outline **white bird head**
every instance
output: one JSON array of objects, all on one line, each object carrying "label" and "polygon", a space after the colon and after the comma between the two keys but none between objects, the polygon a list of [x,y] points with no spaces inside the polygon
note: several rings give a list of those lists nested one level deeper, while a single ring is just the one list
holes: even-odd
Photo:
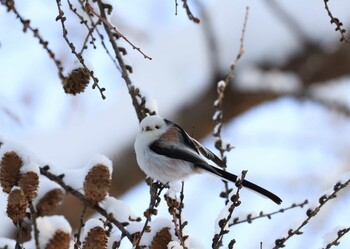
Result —
[{"label": "white bird head", "polygon": [[168,127],[168,126],[165,121],[162,117],[155,115],[151,115],[153,116],[148,116],[143,119],[140,124],[140,128],[139,133],[138,135],[144,137],[142,138],[151,142],[159,138],[167,131]]}]

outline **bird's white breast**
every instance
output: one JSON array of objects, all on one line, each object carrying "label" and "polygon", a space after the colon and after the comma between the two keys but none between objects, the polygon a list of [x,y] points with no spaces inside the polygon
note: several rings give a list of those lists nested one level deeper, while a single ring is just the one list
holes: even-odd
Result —
[{"label": "bird's white breast", "polygon": [[146,174],[146,175],[163,183],[166,183],[178,180],[181,180],[194,172],[192,165],[188,162],[181,160],[177,159],[173,159],[162,155],[157,154],[150,150],[149,146],[142,143],[140,139],[136,139],[135,146],[136,155],[137,161],[140,167]]}]

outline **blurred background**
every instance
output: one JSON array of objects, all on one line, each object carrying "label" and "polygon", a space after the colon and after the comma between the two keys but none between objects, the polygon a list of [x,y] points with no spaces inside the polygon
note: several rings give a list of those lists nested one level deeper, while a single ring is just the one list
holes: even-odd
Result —
[{"label": "blurred background", "polygon": [[[122,40],[118,41],[129,53],[123,58],[132,68],[131,80],[147,98],[156,101],[159,114],[177,123],[217,154],[212,134],[214,123],[212,119],[217,82],[224,78],[239,50],[242,28],[247,5],[249,12],[244,44],[244,53],[235,70],[235,77],[225,93],[223,139],[235,147],[227,156],[228,170],[239,174],[244,169],[248,170],[247,179],[265,187],[281,197],[284,201],[280,207],[246,189],[241,192],[242,205],[235,211],[234,216],[244,217],[247,213],[271,212],[308,199],[310,203],[317,203],[320,196],[332,187],[349,170],[350,126],[349,118],[350,112],[350,44],[340,41],[341,35],[331,23],[323,1],[278,1],[266,0],[257,1],[197,0],[188,2],[194,15],[200,18],[200,25],[190,21],[180,1],[175,16],[175,1],[110,0],[113,10],[108,20],[153,60],[148,60]],[[65,94],[55,65],[30,31],[22,32],[23,24],[1,4],[0,12],[0,136],[21,143],[43,160],[63,168],[78,168],[84,166],[93,154],[100,153],[112,158],[114,165],[112,193],[128,203],[133,211],[141,217],[149,202],[148,187],[143,181],[144,175],[136,164],[133,145],[138,128],[138,120],[126,86],[118,70],[101,45],[98,36],[96,49],[90,44],[84,56],[105,91],[106,99],[102,100],[97,89],[87,88],[84,93],[74,96]],[[188,221],[187,232],[201,244],[200,248],[210,248],[216,218],[224,205],[224,199],[218,198],[224,183],[209,175],[198,175],[187,179],[185,186],[185,203],[184,216]],[[56,1],[16,1],[16,9],[49,42],[48,46],[62,63],[66,75],[76,60],[62,36],[61,23],[54,21],[58,14]],[[259,248],[261,241],[264,249],[272,247],[276,239],[287,235],[288,229],[297,227],[305,217],[305,210],[299,208],[274,216],[271,220],[261,219],[252,223],[233,226],[224,243],[235,237],[237,248]],[[303,230],[304,234],[287,241],[287,248],[319,248],[326,245],[323,236],[338,226],[349,227],[348,210],[350,203],[349,187],[333,200],[326,204],[320,213]],[[62,1],[69,38],[79,49],[88,31]],[[340,0],[328,2],[332,14],[342,22],[345,29],[350,26],[349,1]],[[73,225],[77,223],[82,209],[73,198],[68,198],[59,212],[65,214]],[[0,236],[9,236],[14,228],[7,216],[1,216]],[[6,194],[0,193],[0,213],[6,213]],[[341,239],[340,248],[349,248],[350,235]],[[159,214],[170,218],[163,200]],[[104,34],[106,46],[110,49],[108,38]],[[66,207],[76,206],[75,211]],[[78,8],[80,4],[72,2]]]}]

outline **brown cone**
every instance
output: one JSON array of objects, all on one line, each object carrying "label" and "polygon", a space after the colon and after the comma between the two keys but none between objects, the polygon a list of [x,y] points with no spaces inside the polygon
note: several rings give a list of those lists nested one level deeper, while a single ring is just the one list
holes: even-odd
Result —
[{"label": "brown cone", "polygon": [[63,197],[63,193],[61,189],[56,188],[46,193],[39,201],[36,206],[38,216],[44,216],[50,214],[57,206],[61,204]]},{"label": "brown cone", "polygon": [[150,247],[150,249],[162,249],[166,248],[170,241],[172,241],[172,237],[169,230],[171,229],[167,227],[165,227],[163,228],[157,232],[157,233],[153,238]]},{"label": "brown cone", "polygon": [[15,189],[10,192],[8,197],[7,212],[8,217],[12,219],[13,223],[17,225],[21,221],[26,217],[27,202],[25,198],[25,196],[22,190],[18,188],[16,189]]},{"label": "brown cone", "polygon": [[75,95],[80,93],[84,91],[87,86],[89,82],[90,75],[88,70],[85,68],[77,68],[72,71],[64,81],[63,86],[65,93]]},{"label": "brown cone", "polygon": [[111,176],[109,171],[107,167],[101,164],[98,164],[91,168],[85,178],[84,184],[84,188],[85,196],[90,200],[95,203],[97,203],[103,200],[106,196],[110,188],[111,184]]},{"label": "brown cone", "polygon": [[45,248],[46,249],[69,249],[70,242],[71,238],[70,234],[68,234],[62,231],[59,230],[55,232],[54,236],[50,239]]},{"label": "brown cone", "polygon": [[107,248],[108,238],[106,233],[104,229],[100,227],[93,227],[88,233],[83,243],[83,245],[82,249],[105,249]]},{"label": "brown cone", "polygon": [[18,183],[20,187],[23,191],[25,196],[28,201],[34,199],[36,196],[39,183],[39,178],[37,174],[34,172],[30,171],[23,174],[21,174],[20,179]]},{"label": "brown cone", "polygon": [[20,169],[23,164],[23,163],[22,159],[18,156],[16,152],[12,151],[8,152],[6,152],[3,156],[1,160],[0,167],[0,181],[3,191],[9,194],[12,188],[12,187],[17,185],[20,177]]}]

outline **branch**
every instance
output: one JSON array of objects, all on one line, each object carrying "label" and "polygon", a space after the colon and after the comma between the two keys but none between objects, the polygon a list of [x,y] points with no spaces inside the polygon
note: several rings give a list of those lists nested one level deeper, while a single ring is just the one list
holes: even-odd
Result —
[{"label": "branch", "polygon": [[340,42],[344,42],[348,44],[350,44],[348,39],[347,39],[345,35],[346,31],[342,26],[343,26],[343,24],[338,18],[334,17],[329,8],[328,3],[329,0],[324,0],[325,8],[329,17],[331,18],[330,23],[333,24],[333,22],[336,26],[335,31],[338,31],[340,33],[341,39],[340,37]]},{"label": "branch", "polygon": [[350,227],[346,228],[344,228],[339,230],[337,233],[337,237],[332,241],[327,244],[323,249],[328,249],[332,247],[333,246],[338,246],[340,243],[340,239],[350,231]]},{"label": "branch", "polygon": [[303,208],[304,206],[304,205],[308,204],[308,200],[305,200],[305,201],[299,204],[294,204],[294,203],[289,207],[280,209],[280,210],[273,212],[265,214],[261,211],[258,216],[253,217],[253,215],[252,214],[248,214],[246,218],[241,220],[237,217],[233,219],[233,223],[229,224],[229,227],[239,224],[244,223],[252,223],[252,221],[262,218],[266,217],[270,220],[272,216],[279,213],[283,213],[288,210],[293,209],[297,207],[299,207]]},{"label": "branch", "polygon": [[112,31],[119,37],[123,38],[132,48],[136,50],[143,55],[145,59],[153,60],[152,59],[152,58],[145,54],[140,48],[140,47],[135,46],[128,38],[116,29],[113,25],[109,23],[105,17],[98,14],[91,5],[87,2],[85,6],[85,8],[88,12],[93,14],[94,15],[100,20],[104,23],[104,25],[110,29]]},{"label": "branch", "polygon": [[[219,81],[217,85],[217,91],[218,95],[216,100],[214,102],[215,114],[214,112],[213,118],[215,125],[213,129],[213,136],[216,137],[215,148],[220,152],[220,156],[225,165],[224,170],[226,167],[227,159],[225,153],[230,151],[233,147],[229,144],[224,143],[222,139],[221,132],[223,116],[223,104],[226,87],[230,84],[234,76],[234,71],[236,67],[238,61],[242,56],[244,52],[244,41],[249,11],[249,7],[246,7],[246,11],[240,41],[240,47],[235,59],[230,66],[230,70],[227,74],[224,81]],[[219,195],[226,198],[226,205],[229,201],[229,195],[232,190],[228,186],[227,181],[223,181],[224,183],[225,191]]]},{"label": "branch", "polygon": [[[196,17],[193,15],[191,10],[190,9],[188,3],[187,5],[187,0],[182,0],[184,9],[186,10],[186,13],[189,19],[190,20],[197,24],[200,23],[200,19]],[[175,1],[176,9],[176,14],[177,12],[177,1]]]},{"label": "branch", "polygon": [[62,81],[65,78],[63,74],[63,68],[61,64],[61,61],[57,59],[55,54],[48,46],[49,42],[45,40],[44,39],[39,32],[38,28],[34,28],[30,25],[30,21],[29,19],[25,19],[18,11],[15,7],[14,1],[1,1],[0,3],[7,7],[7,10],[13,12],[23,25],[23,32],[25,33],[29,30],[33,33],[34,37],[38,39],[40,44],[43,48],[47,52],[49,56],[53,61],[56,67],[57,67],[59,77]]},{"label": "branch", "polygon": [[[228,223],[229,222],[236,207],[237,207],[241,204],[240,197],[239,193],[241,188],[243,187],[242,183],[247,173],[247,171],[242,171],[241,179],[240,177],[235,183],[237,189],[235,194],[231,196],[230,200],[232,202],[228,208],[227,216],[219,220],[218,224],[220,228],[219,232],[217,232],[214,236],[212,240],[212,248],[214,249],[218,249],[222,244],[222,242],[223,236],[229,232],[227,229]],[[234,243],[235,243],[235,240],[231,240],[229,244],[229,248],[232,248]]]},{"label": "branch", "polygon": [[164,188],[164,185],[157,181],[155,183],[151,178],[147,178],[146,181],[147,183],[150,187],[150,202],[149,207],[144,213],[145,218],[146,216],[146,220],[144,225],[143,228],[139,234],[134,235],[135,239],[135,248],[138,249],[142,248],[140,245],[141,239],[145,232],[150,232],[150,228],[148,225],[151,220],[152,215],[157,215],[158,212],[156,208],[157,208],[161,201],[160,196],[161,193]]},{"label": "branch", "polygon": [[105,90],[105,88],[101,88],[98,83],[99,83],[99,79],[95,77],[93,71],[89,71],[91,70],[86,66],[84,59],[81,54],[77,52],[75,47],[73,43],[68,39],[68,31],[65,25],[66,18],[62,9],[61,8],[61,0],[56,0],[58,11],[59,13],[57,17],[56,16],[56,21],[60,20],[62,28],[63,36],[64,39],[70,48],[72,53],[73,53],[83,67],[89,74],[92,79],[93,79],[94,83],[91,88],[95,89],[95,87],[97,87],[101,95],[102,99],[106,98],[104,94],[103,93]]},{"label": "branch", "polygon": [[102,208],[97,204],[87,199],[83,194],[69,186],[70,185],[66,185],[64,181],[62,176],[58,176],[53,174],[49,171],[50,167],[48,166],[43,166],[45,167],[40,167],[40,174],[46,177],[50,180],[56,183],[62,187],[67,193],[69,193],[78,199],[86,206],[89,207],[97,212],[103,216],[112,223],[122,232],[122,236],[126,236],[132,244],[133,242],[133,236],[124,228],[123,224],[114,218],[110,216],[110,214],[106,212],[106,210]]},{"label": "branch", "polygon": [[316,216],[324,205],[329,201],[337,197],[337,193],[342,189],[346,188],[349,184],[350,183],[350,179],[346,180],[348,181],[341,182],[341,181],[336,183],[333,188],[333,192],[330,194],[326,194],[322,195],[319,199],[319,205],[315,208],[314,209],[310,208],[306,211],[306,214],[307,218],[295,229],[289,229],[288,231],[288,235],[285,237],[280,238],[275,240],[275,244],[274,249],[285,247],[285,242],[295,235],[300,235],[304,233],[301,230],[312,218]]},{"label": "branch", "polygon": [[[140,94],[140,90],[133,85],[129,76],[129,72],[133,72],[131,66],[125,64],[125,63],[122,56],[122,51],[120,47],[118,47],[114,37],[114,34],[105,22],[104,24],[103,22],[105,30],[108,36],[116,57],[121,69],[122,77],[124,80],[126,84],[129,91],[130,97],[131,95],[133,105],[135,109],[137,116],[140,122],[146,115],[147,111],[145,107],[145,98]],[[97,5],[98,3],[100,13],[102,18],[106,19],[105,6],[101,1],[102,0],[97,0]]]}]

